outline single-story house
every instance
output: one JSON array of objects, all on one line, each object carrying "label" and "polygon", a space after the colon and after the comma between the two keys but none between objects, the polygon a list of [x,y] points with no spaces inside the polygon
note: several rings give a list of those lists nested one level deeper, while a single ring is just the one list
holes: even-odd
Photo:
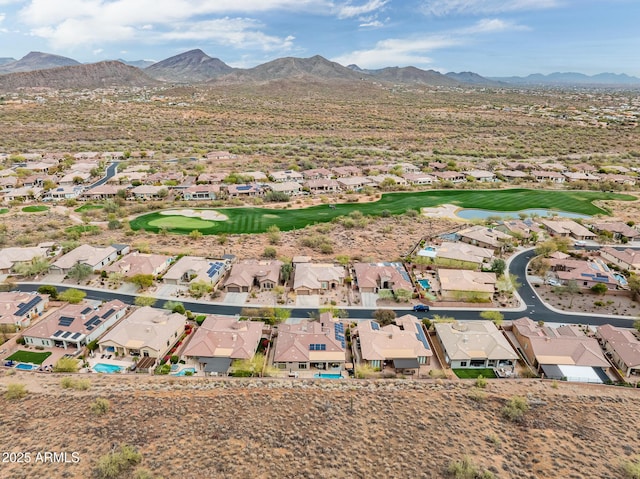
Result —
[{"label": "single-story house", "polygon": [[613,221],[609,222],[603,221],[593,222],[591,227],[596,231],[601,231],[610,233],[613,237],[616,240],[628,242],[640,239],[640,231],[621,221]]},{"label": "single-story house", "polygon": [[322,193],[328,193],[335,192],[339,191],[340,187],[339,183],[334,179],[318,178],[320,179],[312,179],[305,182],[304,186],[308,188],[310,192],[315,194]]},{"label": "single-story house", "polygon": [[608,262],[618,266],[627,271],[636,273],[640,273],[640,250],[628,248],[621,251],[611,247],[608,246],[601,248],[600,253],[601,257]]},{"label": "single-story house", "polygon": [[241,321],[236,318],[215,315],[207,317],[200,327],[193,334],[182,353],[184,359],[196,365],[198,369],[212,375],[226,375],[233,360],[251,359],[255,354],[262,336],[262,330],[265,323],[254,321]]},{"label": "single-story house", "polygon": [[566,177],[562,173],[555,171],[544,171],[536,170],[530,172],[530,176],[534,178],[536,182],[540,182],[565,183]]},{"label": "single-story house", "polygon": [[433,354],[421,323],[415,316],[409,314],[396,318],[395,323],[381,327],[376,321],[370,320],[360,321],[354,331],[353,336],[356,340],[356,354],[359,362],[367,364],[376,369],[382,369],[386,366],[390,366],[399,371],[411,374],[415,374],[422,365],[429,365]]},{"label": "single-story house", "polygon": [[336,177],[341,178],[341,177],[358,176],[362,175],[362,171],[359,167],[348,165],[350,166],[343,166],[335,167],[331,168]]},{"label": "single-story house", "polygon": [[231,198],[244,197],[248,197],[263,196],[263,189],[256,184],[231,184],[226,187],[227,195]]},{"label": "single-story house", "polygon": [[452,171],[436,171],[431,174],[439,181],[442,182],[448,181],[454,183],[462,183],[466,181],[466,177],[463,173]]},{"label": "single-story house", "polygon": [[281,182],[268,183],[264,186],[268,189],[274,192],[282,193],[286,194],[290,196],[296,196],[301,194],[302,187],[301,183],[293,181],[283,181]]},{"label": "single-story house", "polygon": [[503,370],[507,375],[512,372],[518,359],[518,355],[511,346],[506,338],[492,321],[466,321],[462,322],[438,322],[434,323],[437,339],[443,350],[446,363],[452,368],[494,368]]},{"label": "single-story house", "polygon": [[509,235],[493,228],[489,228],[481,225],[476,225],[461,230],[457,232],[462,242],[485,248],[490,248],[496,251],[501,250],[505,243],[512,241],[512,237]]},{"label": "single-story house", "polygon": [[48,295],[25,293],[27,292],[0,292],[0,324],[9,325],[13,325],[22,329],[28,327],[31,323],[31,319],[40,315],[47,306],[49,299]]},{"label": "single-story house", "polygon": [[495,290],[497,280],[495,272],[480,272],[468,270],[446,269],[440,268],[437,273],[440,284],[440,293],[443,300],[448,301],[483,301],[487,302],[491,301]]},{"label": "single-story house", "polygon": [[76,304],[68,304],[53,312],[25,331],[23,335],[26,345],[33,346],[71,348],[79,350],[90,342],[98,338],[107,330],[116,324],[127,313],[127,305],[118,300],[113,300],[96,307],[86,301]]},{"label": "single-story house", "polygon": [[429,185],[433,184],[436,180],[432,175],[426,173],[416,172],[410,173],[405,173],[401,176],[409,183],[415,185]]},{"label": "single-story house", "polygon": [[[485,248],[465,243],[457,242],[443,241],[439,246],[430,246],[418,252],[418,256],[422,256],[438,258],[442,260],[450,260],[452,264],[458,265],[462,267],[466,266],[478,268],[484,264],[489,262],[493,259],[494,253],[493,249]],[[437,263],[443,265],[445,261]]]},{"label": "single-story house", "polygon": [[600,341],[607,355],[611,360],[623,373],[628,378],[634,375],[640,375],[640,343],[634,330],[625,328],[620,328],[607,324],[596,328],[596,336]]},{"label": "single-story house", "polygon": [[224,260],[217,260],[191,256],[183,256],[170,266],[170,269],[164,274],[162,279],[165,284],[184,285],[194,282],[203,281],[214,286],[224,277],[229,267],[229,263]]},{"label": "single-story house", "polygon": [[141,307],[126,317],[103,336],[98,342],[100,353],[113,352],[121,356],[137,356],[159,358],[165,356],[185,331],[186,319],[183,315],[166,310],[149,307]]},{"label": "single-story house", "polygon": [[568,258],[549,258],[550,269],[555,273],[563,285],[572,280],[581,288],[590,288],[597,284],[602,284],[606,285],[608,289],[618,289],[620,285],[618,278],[616,278],[611,270],[606,266],[602,260],[587,261]]},{"label": "single-story house", "polygon": [[352,190],[357,191],[364,187],[372,184],[369,179],[361,176],[346,176],[342,177],[338,177],[336,181],[337,181],[341,189],[346,190]]},{"label": "single-story house", "polygon": [[0,273],[10,273],[16,265],[29,263],[36,258],[46,258],[50,257],[52,250],[52,243],[44,243],[34,247],[11,247],[0,249]]},{"label": "single-story house", "polygon": [[322,315],[320,321],[303,320],[296,324],[283,324],[279,325],[277,337],[274,348],[273,364],[277,369],[294,371],[316,369],[338,371],[343,371],[346,361],[344,329],[344,324],[340,321],[333,321],[330,313]]},{"label": "single-story house", "polygon": [[331,264],[319,263],[296,263],[294,273],[293,289],[296,294],[301,295],[319,294],[324,291],[332,290],[343,284],[346,275],[344,267]]},{"label": "single-story house", "polygon": [[88,200],[95,200],[112,199],[116,197],[119,191],[127,189],[125,187],[114,185],[107,184],[103,184],[90,189],[83,192],[81,198]]},{"label": "single-story house", "polygon": [[95,247],[87,244],[83,244],[72,250],[55,261],[51,266],[51,270],[67,273],[75,264],[80,263],[90,265],[94,271],[98,271],[102,269],[117,258],[118,254],[118,250],[112,246],[102,247]]},{"label": "single-story house", "polygon": [[260,290],[271,290],[279,284],[280,280],[280,273],[283,262],[277,260],[265,261],[248,260],[233,264],[230,273],[223,286],[226,292],[250,292],[252,288],[256,287]]},{"label": "single-story house", "polygon": [[297,182],[301,183],[304,179],[303,175],[299,171],[291,170],[287,170],[283,171],[275,171],[270,173],[270,177],[272,178],[274,182],[283,182],[288,181]]},{"label": "single-story house", "polygon": [[380,289],[396,291],[401,290],[413,291],[414,287],[403,264],[398,262],[385,262],[381,263],[355,263],[354,268],[356,284],[358,289],[361,293],[377,293]]},{"label": "single-story house", "polygon": [[305,180],[331,179],[333,177],[334,173],[330,170],[326,168],[316,168],[314,169],[304,170],[301,172]]},{"label": "single-story house", "polygon": [[479,170],[473,169],[475,170],[470,170],[462,172],[466,176],[471,178],[476,181],[481,182],[493,182],[497,181],[495,174],[489,171],[485,170]]},{"label": "single-story house", "polygon": [[175,257],[163,255],[134,252],[122,257],[114,263],[103,268],[104,271],[109,272],[121,273],[128,277],[134,276],[140,274],[158,276],[168,269]]},{"label": "single-story house", "polygon": [[197,200],[215,200],[219,194],[220,190],[220,186],[216,184],[197,184],[184,189],[182,195],[183,193],[183,199],[188,201]]},{"label": "single-story house", "polygon": [[570,237],[579,240],[594,240],[597,235],[580,224],[571,220],[553,220],[541,219],[541,223],[551,236],[566,237]]},{"label": "single-story house", "polygon": [[161,191],[167,191],[167,187],[159,185],[140,185],[130,189],[129,193],[133,198],[145,200],[150,199],[159,199],[162,195]]}]

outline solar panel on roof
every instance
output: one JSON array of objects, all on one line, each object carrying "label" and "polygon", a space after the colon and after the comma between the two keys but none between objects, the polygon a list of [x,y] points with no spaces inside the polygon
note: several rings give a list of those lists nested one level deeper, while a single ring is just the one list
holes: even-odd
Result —
[{"label": "solar panel on roof", "polygon": [[87,314],[87,313],[92,311],[92,308],[90,307],[89,307],[85,308],[85,309],[81,311],[81,314]]},{"label": "solar panel on roof", "polygon": [[64,331],[58,330],[52,335],[55,337],[57,337],[64,333]]},{"label": "solar panel on roof", "polygon": [[70,338],[74,340],[75,340],[79,338],[81,335],[81,333],[74,333],[72,337]]},{"label": "solar panel on roof", "polygon": [[16,312],[17,317],[18,316],[23,316],[31,309],[42,301],[42,297],[36,296],[26,303],[21,303],[18,308]]},{"label": "solar panel on roof", "polygon": [[101,316],[104,319],[108,317],[112,314],[113,314],[115,310],[113,308],[111,309],[110,309],[105,313]]},{"label": "solar panel on roof", "polygon": [[71,325],[75,318],[71,317],[63,316],[61,316],[58,321],[58,324],[61,326],[67,327]]},{"label": "solar panel on roof", "polygon": [[68,331],[66,332],[62,335],[62,338],[66,339],[67,338],[73,333]]},{"label": "solar panel on roof", "polygon": [[94,329],[94,327],[92,326],[88,326],[87,329],[88,330],[90,331]]}]

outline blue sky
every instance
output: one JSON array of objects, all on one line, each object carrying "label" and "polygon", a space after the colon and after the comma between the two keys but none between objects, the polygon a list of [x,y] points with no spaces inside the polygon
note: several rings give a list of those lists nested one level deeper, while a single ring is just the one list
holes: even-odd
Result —
[{"label": "blue sky", "polygon": [[41,51],[70,57],[84,63],[116,58],[160,60],[196,47],[232,66],[251,67],[282,56],[308,57],[318,54],[345,65],[354,63],[363,68],[410,65],[441,71],[473,71],[485,76],[501,76],[573,71],[589,74],[612,72],[640,76],[640,0],[50,0],[0,0],[0,57],[20,58],[30,51]]}]

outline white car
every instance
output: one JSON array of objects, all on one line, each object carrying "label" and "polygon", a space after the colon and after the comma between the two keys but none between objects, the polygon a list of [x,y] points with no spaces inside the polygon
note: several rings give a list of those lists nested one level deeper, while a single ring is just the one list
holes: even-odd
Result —
[{"label": "white car", "polygon": [[549,278],[547,281],[547,284],[553,286],[559,286],[560,284],[561,283],[557,280],[553,278]]},{"label": "white car", "polygon": [[586,246],[586,241],[579,240],[574,243],[574,246]]}]

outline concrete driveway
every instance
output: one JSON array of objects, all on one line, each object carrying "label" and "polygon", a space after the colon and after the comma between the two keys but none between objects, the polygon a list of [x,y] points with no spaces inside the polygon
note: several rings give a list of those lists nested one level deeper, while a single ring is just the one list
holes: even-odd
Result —
[{"label": "concrete driveway", "polygon": [[224,297],[223,303],[225,304],[242,305],[246,304],[249,293],[245,292],[243,293],[239,293],[227,292]]},{"label": "concrete driveway", "polygon": [[319,307],[320,303],[320,295],[296,295],[296,306],[305,307]]},{"label": "concrete driveway", "polygon": [[362,305],[363,307],[372,308],[376,308],[377,306],[378,293],[361,293],[361,299]]}]

